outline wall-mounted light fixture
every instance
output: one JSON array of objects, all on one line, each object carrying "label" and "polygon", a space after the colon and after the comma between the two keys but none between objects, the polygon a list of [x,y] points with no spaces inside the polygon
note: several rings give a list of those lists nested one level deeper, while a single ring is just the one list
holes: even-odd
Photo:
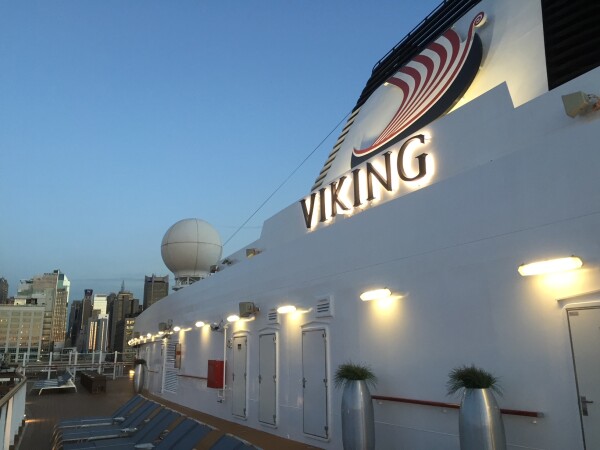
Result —
[{"label": "wall-mounted light fixture", "polygon": [[234,314],[227,317],[227,321],[231,323],[236,322],[240,320],[240,318],[239,316]]},{"label": "wall-mounted light fixture", "polygon": [[213,331],[220,332],[225,331],[223,330],[227,327],[224,324],[223,320],[218,321],[220,322],[214,322],[210,325],[210,329]]},{"label": "wall-mounted light fixture", "polygon": [[584,115],[592,111],[600,110],[600,98],[593,94],[587,94],[581,91],[580,91],[562,96],[563,105],[566,113],[568,116],[574,118],[578,115]]},{"label": "wall-mounted light fixture", "polygon": [[239,316],[243,318],[246,318],[254,316],[258,311],[259,313],[259,308],[252,302],[240,302],[239,305]]},{"label": "wall-mounted light fixture", "polygon": [[388,299],[392,296],[392,292],[387,288],[380,288],[363,292],[360,296],[361,301],[368,301]]},{"label": "wall-mounted light fixture", "polygon": [[521,276],[528,276],[567,271],[577,269],[583,266],[583,261],[578,257],[572,256],[570,257],[553,259],[549,260],[539,261],[521,265],[518,267],[518,271]]},{"label": "wall-mounted light fixture", "polygon": [[204,326],[206,324],[202,321],[198,321],[194,323],[197,328],[200,328]]},{"label": "wall-mounted light fixture", "polygon": [[173,326],[173,331],[176,332],[177,332],[181,331],[181,327],[179,326],[175,326],[174,328]]},{"label": "wall-mounted light fixture", "polygon": [[146,337],[148,338],[148,339],[152,337],[152,334],[151,333],[147,333]]},{"label": "wall-mounted light fixture", "polygon": [[246,251],[246,256],[247,258],[251,258],[261,253],[261,250],[256,248],[247,248]]},{"label": "wall-mounted light fixture", "polygon": [[292,305],[284,305],[277,308],[277,313],[282,314],[294,313],[297,309],[296,306]]}]

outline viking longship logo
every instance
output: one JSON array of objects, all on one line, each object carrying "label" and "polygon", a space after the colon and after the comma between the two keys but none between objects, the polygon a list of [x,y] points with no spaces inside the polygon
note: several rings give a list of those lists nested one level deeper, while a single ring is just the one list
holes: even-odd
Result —
[{"label": "viking longship logo", "polygon": [[485,22],[485,14],[481,11],[471,22],[466,39],[463,42],[457,32],[450,28],[386,81],[386,88],[399,89],[401,93],[400,102],[395,113],[391,119],[371,144],[363,148],[353,148],[351,167],[354,167],[373,156],[414,133],[450,110],[471,84],[479,68],[482,57],[482,43],[474,29]]}]

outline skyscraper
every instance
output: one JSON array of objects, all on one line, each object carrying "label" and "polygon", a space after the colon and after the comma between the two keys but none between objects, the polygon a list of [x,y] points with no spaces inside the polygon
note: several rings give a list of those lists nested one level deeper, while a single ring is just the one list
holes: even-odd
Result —
[{"label": "skyscraper", "polygon": [[115,335],[116,336],[118,324],[127,316],[133,314],[137,314],[139,311],[139,299],[135,299],[133,293],[125,290],[125,287],[123,283],[120,291],[111,303],[109,325],[110,332],[109,337],[109,347],[113,350],[122,351],[122,346],[114,344],[116,343]]},{"label": "skyscraper", "polygon": [[144,310],[146,309],[156,302],[168,295],[169,287],[169,279],[168,275],[161,277],[153,274],[150,276],[145,276],[143,306]]},{"label": "skyscraper", "polygon": [[82,312],[83,300],[76,300],[71,303],[69,317],[67,334],[70,342],[68,346],[76,346],[77,342],[77,338],[81,325],[81,316]]},{"label": "skyscraper", "polygon": [[8,282],[5,278],[1,277],[0,278],[0,304],[6,304],[8,300]]},{"label": "skyscraper", "polygon": [[15,301],[24,301],[29,304],[35,304],[45,307],[44,315],[41,347],[42,351],[51,351],[58,348],[62,348],[65,340],[66,332],[67,307],[70,287],[70,283],[67,277],[59,270],[55,270],[51,273],[46,273],[42,275],[37,275],[30,279],[26,280],[21,280]]},{"label": "skyscraper", "polygon": [[27,304],[25,300],[16,305],[10,305],[4,304],[0,305],[0,353],[5,353],[4,360],[14,362],[26,359],[34,361],[39,358],[42,344],[43,321],[45,312],[44,306],[38,306],[34,304]]},{"label": "skyscraper", "polygon": [[81,315],[78,324],[78,330],[76,339],[74,343],[77,347],[77,351],[82,352],[87,351],[87,347],[88,339],[87,337],[88,329],[87,330],[89,319],[92,313],[92,307],[93,289],[85,289],[81,307]]}]

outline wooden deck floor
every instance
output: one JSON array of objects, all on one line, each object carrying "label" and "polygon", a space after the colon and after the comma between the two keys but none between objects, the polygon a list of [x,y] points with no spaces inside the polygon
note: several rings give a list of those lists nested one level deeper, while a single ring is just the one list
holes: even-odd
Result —
[{"label": "wooden deck floor", "polygon": [[[53,426],[59,419],[92,416],[111,415],[113,411],[133,396],[132,380],[128,378],[121,378],[116,380],[107,380],[107,393],[92,395],[76,381],[78,393],[66,391],[51,391],[45,392],[38,396],[37,392],[29,393],[33,382],[28,383],[28,390],[25,409],[26,417],[26,423],[20,440],[15,450],[50,450],[50,442]],[[306,450],[319,448],[279,437],[183,407],[145,393],[146,396],[186,415],[217,428],[197,445],[196,450],[207,450],[223,433],[230,433],[250,442],[265,450]]]}]

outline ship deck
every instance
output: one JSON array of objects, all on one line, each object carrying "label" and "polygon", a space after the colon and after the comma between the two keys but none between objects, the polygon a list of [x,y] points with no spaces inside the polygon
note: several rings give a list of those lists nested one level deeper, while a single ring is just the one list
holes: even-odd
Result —
[{"label": "ship deck", "polygon": [[[92,394],[83,387],[77,379],[77,391],[49,391],[38,395],[36,391],[30,392],[34,382],[28,382],[25,410],[26,420],[20,439],[16,445],[14,450],[50,450],[52,430],[55,423],[61,419],[68,418],[109,415],[121,405],[134,395],[133,391],[132,380],[128,378],[119,378],[115,380],[107,380],[106,393]],[[209,425],[217,428],[196,445],[195,449],[200,450],[209,449],[224,433],[230,433],[251,443],[265,450],[277,449],[298,450],[319,449],[316,447],[283,438],[193,410],[164,400],[145,392],[144,395],[175,410]]]}]

